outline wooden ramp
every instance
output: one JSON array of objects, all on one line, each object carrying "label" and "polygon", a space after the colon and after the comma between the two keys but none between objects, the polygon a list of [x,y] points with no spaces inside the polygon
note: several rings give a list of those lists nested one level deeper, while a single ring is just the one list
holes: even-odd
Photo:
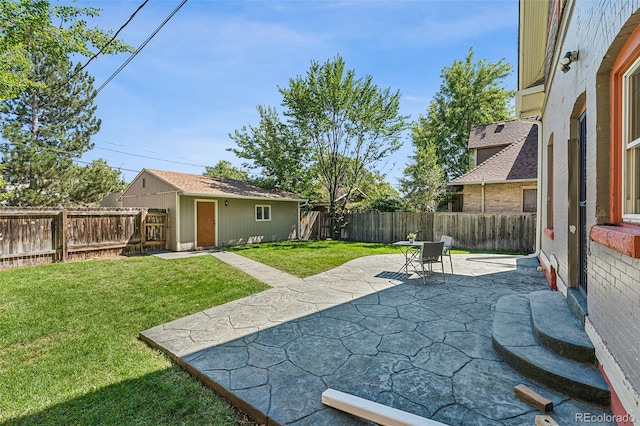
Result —
[{"label": "wooden ramp", "polygon": [[340,410],[364,419],[372,421],[382,426],[447,426],[445,424],[406,412],[371,401],[349,394],[332,389],[327,389],[322,395],[322,403],[326,405]]}]

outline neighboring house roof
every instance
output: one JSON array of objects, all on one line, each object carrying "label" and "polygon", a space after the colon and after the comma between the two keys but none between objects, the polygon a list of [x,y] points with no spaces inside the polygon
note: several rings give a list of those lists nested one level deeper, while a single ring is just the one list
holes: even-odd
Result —
[{"label": "neighboring house roof", "polygon": [[518,180],[537,180],[538,147],[537,126],[528,123],[529,131],[525,137],[512,143],[498,153],[491,157],[474,169],[466,174],[457,178],[450,182],[452,184],[463,184],[494,183]]},{"label": "neighboring house roof", "polygon": [[172,186],[183,195],[214,196],[231,197],[235,198],[272,199],[276,199],[294,201],[306,201],[293,192],[266,189],[250,184],[249,182],[231,179],[216,178],[208,176],[167,171],[147,169],[143,169],[136,179],[145,171]]},{"label": "neighboring house roof", "polygon": [[474,126],[471,130],[468,143],[468,148],[472,149],[479,148],[485,148],[499,146],[506,146],[518,141],[522,140],[528,136],[534,125],[530,123],[526,123],[515,120],[510,120],[506,121]]}]

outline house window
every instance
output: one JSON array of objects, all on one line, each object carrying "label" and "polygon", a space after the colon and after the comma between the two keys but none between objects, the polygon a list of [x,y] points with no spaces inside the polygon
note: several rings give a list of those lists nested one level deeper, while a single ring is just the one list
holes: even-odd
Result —
[{"label": "house window", "polygon": [[625,73],[623,83],[623,94],[624,100],[623,113],[624,127],[622,145],[622,151],[623,159],[622,163],[623,175],[622,177],[623,189],[622,193],[623,197],[623,218],[634,219],[640,219],[640,60],[636,60],[632,67]]},{"label": "house window", "polygon": [[537,212],[537,189],[532,188],[530,189],[523,189],[522,194],[523,198],[523,202],[522,204],[523,208],[523,212]]},{"label": "house window", "polygon": [[255,208],[255,217],[256,221],[270,221],[271,219],[271,206],[269,205],[256,205]]}]

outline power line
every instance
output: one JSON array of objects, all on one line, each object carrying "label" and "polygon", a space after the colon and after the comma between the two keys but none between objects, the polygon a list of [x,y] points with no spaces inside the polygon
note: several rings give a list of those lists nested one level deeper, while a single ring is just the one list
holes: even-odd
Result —
[{"label": "power line", "polygon": [[116,39],[119,34],[133,19],[138,12],[147,4],[149,0],[145,0],[134,12],[123,25],[119,28],[108,42],[95,54],[80,68],[76,72],[71,78],[72,78],[84,69],[94,59],[99,55]]},{"label": "power line", "polygon": [[[91,140],[94,144],[98,143],[102,143],[110,145],[117,146],[125,148],[127,148],[131,145],[122,144],[111,142],[105,140],[92,138]],[[147,149],[143,151],[152,154],[160,155],[159,153],[151,150]],[[183,157],[175,157],[175,158],[188,161],[190,159]],[[129,152],[124,152],[125,154],[138,156],[138,154],[136,154]],[[95,146],[93,147],[97,149],[99,148],[102,149],[101,147]],[[160,159],[160,160],[165,161],[167,160]]]},{"label": "power line", "polygon": [[128,19],[115,33],[108,42],[101,47],[98,52],[88,59],[88,61],[74,72],[58,89],[61,89],[67,86],[71,80],[79,74],[83,70],[97,57],[116,39],[119,34],[133,19],[140,10],[147,4],[149,0],[145,0],[134,12]]},{"label": "power line", "polygon": [[[114,170],[123,171],[121,170],[137,173],[141,170],[136,170],[120,167],[116,167],[109,165],[103,158],[103,160],[107,165],[109,167]],[[82,160],[74,159],[73,161],[77,163],[83,164],[90,165],[93,163],[91,162],[84,161]]]},{"label": "power line", "polygon": [[131,153],[117,150],[101,147],[94,147],[94,149],[98,149],[111,152],[143,158],[171,163],[191,166],[198,167],[206,167],[208,166],[198,164],[183,162],[173,160],[169,160],[165,159],[138,154]]},{"label": "power line", "polygon": [[[65,154],[74,154],[73,152],[65,150],[60,148],[44,146],[38,146],[37,149],[55,152]],[[115,170],[123,170],[137,173],[140,170],[136,170],[120,167],[116,167],[109,165],[105,159],[102,159],[109,167]],[[89,165],[93,163],[74,158],[70,159],[74,162]],[[26,148],[32,148],[25,143],[21,143],[22,146]],[[19,146],[14,142],[8,142],[16,147]]]},{"label": "power line", "polygon": [[183,0],[171,13],[133,53],[129,57],[103,84],[97,89],[96,94],[98,93],[118,75],[137,55],[151,40],[163,27],[184,5],[188,0]]}]

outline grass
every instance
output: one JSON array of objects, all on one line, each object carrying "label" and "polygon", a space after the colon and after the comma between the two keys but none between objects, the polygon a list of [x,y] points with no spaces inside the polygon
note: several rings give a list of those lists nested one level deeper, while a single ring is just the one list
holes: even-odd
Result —
[{"label": "grass", "polygon": [[400,253],[397,247],[389,244],[385,244],[327,240],[325,241],[293,241],[273,243],[264,243],[228,248],[232,251],[280,270],[302,278],[314,275],[332,269],[353,259],[369,255],[384,254],[396,254]]},{"label": "grass", "polygon": [[171,362],[168,357],[152,349],[137,339],[138,332],[177,318],[266,289],[265,285],[243,274],[210,256],[167,261],[150,256],[110,261],[89,261],[0,271],[0,424],[125,424],[148,425],[166,424],[213,425],[245,424],[247,420],[227,403]]},{"label": "grass", "polygon": [[[369,243],[325,240],[327,241],[293,241],[270,243],[264,243],[233,247],[226,249],[299,277],[303,278],[329,270],[353,259],[365,256],[380,254],[400,254],[399,248],[390,244]],[[485,250],[467,249],[452,249],[452,254],[475,254],[479,253],[494,254],[504,254]]]}]

